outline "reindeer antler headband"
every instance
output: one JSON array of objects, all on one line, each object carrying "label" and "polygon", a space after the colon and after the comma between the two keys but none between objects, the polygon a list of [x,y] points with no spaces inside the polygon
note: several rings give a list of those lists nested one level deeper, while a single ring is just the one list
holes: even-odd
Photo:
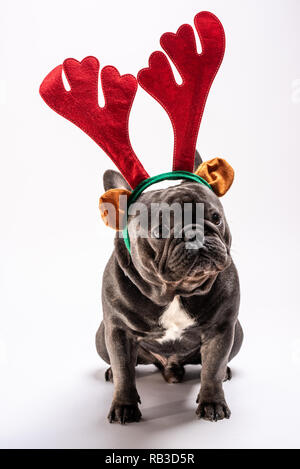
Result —
[{"label": "reindeer antler headband", "polygon": [[[130,112],[137,89],[138,84],[161,104],[168,114],[172,123],[174,134],[174,147],[172,180],[176,171],[185,172],[180,178],[188,178],[192,175],[197,137],[207,97],[212,83],[222,61],[225,49],[225,37],[222,25],[216,16],[209,12],[200,12],[194,17],[195,26],[201,42],[202,50],[201,54],[197,53],[195,38],[193,28],[187,24],[182,25],[175,34],[166,32],[160,39],[161,46],[174,63],[182,78],[182,85],[177,84],[167,57],[163,52],[157,51],[150,56],[149,67],[139,71],[137,79],[129,74],[121,76],[115,67],[109,66],[104,67],[101,72],[101,82],[105,103],[104,108],[98,105],[98,85],[99,63],[95,57],[87,57],[80,62],[70,58],[50,72],[41,84],[40,93],[45,102],[56,112],[72,122],[84,131],[103,149],[116,165],[133,190],[149,177],[133,150],[129,139],[128,126]],[[208,183],[217,195],[221,196],[227,191],[233,181],[233,171],[226,161],[219,158],[215,158],[200,165],[195,174],[199,176],[198,182]],[[71,89],[67,92],[61,79],[63,70]],[[103,213],[104,220],[108,225],[107,214]],[[170,173],[166,173],[164,179],[170,179]]]}]

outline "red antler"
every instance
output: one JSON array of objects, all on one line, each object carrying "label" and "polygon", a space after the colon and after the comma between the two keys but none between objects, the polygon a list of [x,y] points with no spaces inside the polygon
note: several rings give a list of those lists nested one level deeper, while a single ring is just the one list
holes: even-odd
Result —
[{"label": "red antler", "polygon": [[[128,131],[128,124],[130,111],[137,89],[137,81],[133,75],[120,75],[116,68],[110,66],[104,67],[101,73],[101,80],[105,103],[103,108],[99,107],[98,100],[98,85],[99,63],[95,57],[87,57],[81,63],[74,59],[68,59],[49,73],[42,83],[40,89],[40,93],[45,102],[55,111],[75,124],[90,136],[110,157],[122,173],[132,188],[136,187],[141,181],[149,177],[134,152],[131,146]],[[68,91],[64,88],[62,79],[62,69],[64,71],[70,86],[72,90]]]},{"label": "red antler", "polygon": [[174,63],[184,82],[179,86],[175,80],[169,63],[164,53],[157,51],[150,56],[149,67],[140,71],[138,75],[138,83],[162,105],[167,112],[172,122],[174,133],[174,147],[173,170],[182,170],[193,171],[193,166],[197,137],[201,120],[209,90],[222,61],[225,49],[225,37],[223,28],[219,20],[211,12],[201,12],[195,16],[195,26],[201,41],[202,51],[201,55],[197,54],[194,32],[190,25],[185,24],[180,27],[176,34],[166,33],[162,36],[160,42],[162,47]]}]

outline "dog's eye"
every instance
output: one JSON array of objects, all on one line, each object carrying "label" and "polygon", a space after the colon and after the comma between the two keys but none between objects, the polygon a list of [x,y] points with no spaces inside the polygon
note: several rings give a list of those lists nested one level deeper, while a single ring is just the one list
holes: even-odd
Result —
[{"label": "dog's eye", "polygon": [[221,223],[221,219],[220,215],[216,212],[215,211],[212,215],[212,220],[214,224],[219,225]]}]

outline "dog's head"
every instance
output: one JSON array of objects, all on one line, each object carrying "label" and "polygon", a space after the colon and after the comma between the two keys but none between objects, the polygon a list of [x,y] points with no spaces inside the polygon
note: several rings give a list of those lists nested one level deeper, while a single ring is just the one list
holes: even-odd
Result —
[{"label": "dog's head", "polygon": [[[128,230],[131,247],[131,259],[136,269],[143,278],[153,283],[160,282],[174,286],[179,292],[192,292],[216,277],[219,272],[227,268],[231,261],[230,252],[231,236],[222,205],[218,197],[212,189],[200,183],[187,180],[166,189],[150,190],[141,194],[136,203],[130,207],[128,219]],[[114,171],[107,171],[104,176],[104,186],[109,196],[100,199],[100,207],[102,211],[102,215],[107,224],[112,225],[112,218],[120,231],[126,222],[126,208],[122,209],[118,203],[116,216],[110,218],[107,208],[108,200],[115,207],[115,197],[121,195],[126,201],[131,189],[121,175]],[[227,182],[227,190],[231,185],[233,177],[233,171]],[[196,167],[199,162],[199,156],[196,160]],[[213,178],[216,179],[216,170]]]}]

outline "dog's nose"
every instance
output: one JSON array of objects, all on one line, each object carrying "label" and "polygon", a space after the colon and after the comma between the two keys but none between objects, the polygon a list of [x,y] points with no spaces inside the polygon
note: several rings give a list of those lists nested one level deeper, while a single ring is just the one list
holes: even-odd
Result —
[{"label": "dog's nose", "polygon": [[189,225],[183,229],[183,235],[186,249],[199,249],[203,247],[204,239],[204,232],[203,228],[199,225]]}]

